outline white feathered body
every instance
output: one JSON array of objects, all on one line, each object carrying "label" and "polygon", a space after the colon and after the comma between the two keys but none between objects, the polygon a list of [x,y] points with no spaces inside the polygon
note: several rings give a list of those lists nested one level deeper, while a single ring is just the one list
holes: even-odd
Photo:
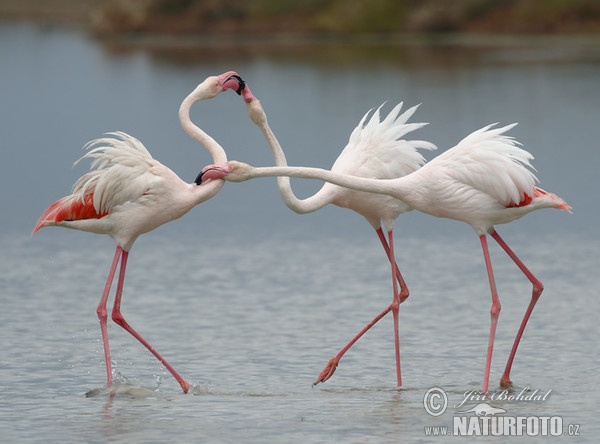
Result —
[{"label": "white feathered body", "polygon": [[185,183],[171,170],[153,158],[141,142],[133,137],[121,132],[115,132],[106,137],[92,141],[83,148],[90,150],[78,162],[83,159],[93,159],[90,171],[82,176],[74,185],[72,194],[61,199],[49,207],[40,218],[34,232],[44,226],[61,226],[110,236],[127,252],[139,235],[150,231],[163,224],[181,217],[197,204],[213,196],[222,187],[222,180],[200,185]]},{"label": "white feathered body", "polygon": [[553,207],[567,210],[570,208],[562,199],[535,186],[537,179],[532,170],[530,160],[534,158],[530,153],[521,148],[515,139],[504,134],[517,124],[513,124],[499,128],[489,125],[472,133],[463,139],[459,144],[438,156],[411,175],[404,177],[400,182],[399,193],[406,202],[414,208],[434,216],[460,220],[470,224],[478,234],[483,234],[491,230],[495,224],[511,222],[536,209]]},{"label": "white feathered body", "polygon": [[[407,134],[426,125],[426,123],[406,123],[419,106],[410,108],[400,115],[402,102],[393,108],[384,120],[380,120],[380,107],[373,112],[371,118],[367,121],[370,111],[366,113],[350,136],[348,143],[332,167],[333,172],[374,179],[392,179],[405,176],[419,169],[426,161],[418,149],[432,150],[436,148],[432,143],[419,140],[408,141],[401,138]],[[411,209],[405,202],[389,196],[352,190],[327,183],[320,192],[330,193],[333,204],[353,210],[364,216],[376,230],[383,224],[387,231],[392,229],[394,221],[399,215]]]}]

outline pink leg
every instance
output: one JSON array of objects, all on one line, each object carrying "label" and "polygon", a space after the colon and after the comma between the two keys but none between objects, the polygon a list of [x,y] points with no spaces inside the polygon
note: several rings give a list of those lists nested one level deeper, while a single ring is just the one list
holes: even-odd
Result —
[{"label": "pink leg", "polygon": [[190,384],[182,378],[176,370],[163,358],[161,354],[127,323],[120,310],[121,299],[126,267],[129,252],[123,251],[122,255],[120,271],[112,314],[112,319],[119,325],[127,331],[151,352],[167,369],[174,377],[178,382],[185,393],[187,393],[190,387]]},{"label": "pink leg", "polygon": [[398,266],[396,262],[395,257],[388,244],[381,228],[376,230],[376,231],[379,238],[388,258],[391,258],[390,261],[395,270],[395,274],[397,279],[400,286],[400,290],[399,301],[401,303],[405,301],[409,296],[409,290],[401,274]]},{"label": "pink leg", "polygon": [[400,357],[399,328],[399,316],[400,296],[398,292],[396,276],[397,267],[394,255],[393,236],[392,231],[389,231],[388,235],[389,239],[389,251],[390,249],[389,257],[392,271],[393,291],[393,300],[391,306],[391,310],[393,315],[394,327],[395,355],[397,375],[397,386],[400,387],[402,386],[401,376]]},{"label": "pink leg", "polygon": [[380,313],[357,334],[334,356],[330,360],[313,384],[314,385],[328,380],[334,373],[338,365],[339,361],[348,350],[374,325],[390,311],[391,306],[389,306]]},{"label": "pink leg", "polygon": [[495,283],[491,261],[488,248],[486,235],[484,233],[480,238],[487,270],[491,292],[492,298],[492,306],[490,311],[491,315],[491,321],[487,355],[484,378],[483,385],[483,392],[487,394],[488,390],[490,370],[496,329],[498,319],[501,308]]},{"label": "pink leg", "polygon": [[[392,273],[394,297],[392,303],[381,312],[361,330],[334,356],[329,361],[316,380],[313,385],[327,381],[334,373],[338,365],[340,360],[347,351],[373,326],[389,312],[392,311],[394,316],[394,329],[395,339],[396,357],[397,379],[398,387],[401,387],[400,357],[399,352],[398,317],[399,305],[408,297],[409,293],[408,289],[397,266],[393,252],[393,240],[392,230],[388,233],[392,247],[389,246],[381,228],[378,228],[377,233],[389,259],[392,267]],[[396,278],[400,286],[400,292],[397,291]]]},{"label": "pink leg", "polygon": [[121,247],[117,247],[105,286],[104,290],[97,308],[97,314],[100,321],[101,332],[103,343],[106,367],[107,375],[107,384],[109,387],[112,383],[112,373],[110,353],[108,338],[107,323],[107,311],[106,306],[108,297],[118,261],[121,256],[122,251]]},{"label": "pink leg", "polygon": [[519,344],[528,321],[536,303],[541,295],[544,288],[542,284],[524,264],[503,240],[495,230],[490,234],[498,243],[530,281],[533,285],[532,296],[531,300],[528,306],[518,332],[510,354],[508,359],[506,367],[500,383],[502,387],[509,387],[513,384],[510,379],[510,373],[515,355]]}]

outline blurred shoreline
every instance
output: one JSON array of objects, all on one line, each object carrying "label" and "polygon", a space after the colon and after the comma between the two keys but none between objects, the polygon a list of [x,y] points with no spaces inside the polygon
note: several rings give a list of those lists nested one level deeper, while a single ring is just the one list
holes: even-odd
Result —
[{"label": "blurred shoreline", "polygon": [[433,43],[449,36],[455,44],[468,44],[475,41],[486,41],[490,44],[511,42],[517,37],[533,42],[541,37],[562,36],[581,42],[596,40],[600,35],[600,2],[592,0],[458,0],[451,2],[444,0],[399,1],[395,0],[308,0],[302,1],[278,0],[213,0],[19,0],[0,0],[0,21],[28,20],[43,24],[83,28],[96,37],[111,40],[138,40],[191,43],[210,42],[210,38],[268,40],[277,37],[277,44],[308,40],[313,42],[346,40],[354,42],[399,43]]}]

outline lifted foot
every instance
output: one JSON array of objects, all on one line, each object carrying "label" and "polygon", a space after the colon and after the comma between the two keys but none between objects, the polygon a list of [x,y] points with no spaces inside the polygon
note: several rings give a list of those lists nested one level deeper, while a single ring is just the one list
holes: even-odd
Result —
[{"label": "lifted foot", "polygon": [[179,381],[181,387],[184,393],[187,394],[191,386],[187,381],[183,380]]},{"label": "lifted foot", "polygon": [[326,381],[333,375],[338,365],[339,360],[334,358],[331,358],[316,380],[313,384],[313,386]]}]

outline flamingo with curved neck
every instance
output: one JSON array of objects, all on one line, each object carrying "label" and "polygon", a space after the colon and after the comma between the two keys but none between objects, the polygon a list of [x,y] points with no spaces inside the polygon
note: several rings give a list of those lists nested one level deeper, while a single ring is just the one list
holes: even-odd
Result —
[{"label": "flamingo with curved neck", "polygon": [[[394,222],[400,214],[412,210],[404,202],[388,195],[375,195],[345,188],[327,182],[314,195],[304,199],[298,199],[293,191],[288,177],[278,177],[277,182],[280,193],[285,204],[296,213],[303,214],[313,212],[331,204],[350,209],[363,216],[375,230],[381,243],[391,267],[393,296],[390,304],[378,314],[330,359],[313,384],[327,381],[334,373],[342,357],[366,332],[391,311],[393,316],[395,359],[397,382],[398,387],[402,386],[399,331],[399,306],[409,295],[409,291],[395,258],[393,238],[393,230]],[[388,179],[401,177],[416,170],[424,164],[425,160],[417,149],[435,149],[434,145],[428,142],[416,140],[408,141],[401,138],[407,134],[426,125],[426,123],[406,123],[419,106],[412,107],[400,114],[403,103],[399,103],[382,122],[380,116],[381,106],[373,112],[371,118],[367,121],[370,111],[365,114],[351,134],[348,143],[339,156],[332,167],[333,172],[371,178]],[[254,96],[246,83],[242,91],[249,117],[259,127],[272,150],[276,166],[287,166],[285,154],[278,140],[268,124],[266,115],[259,100]]]},{"label": "flamingo with curved neck", "polygon": [[[176,379],[186,394],[191,386],[166,360],[158,351],[127,323],[120,310],[124,279],[129,252],[138,236],[182,216],[195,206],[213,197],[224,184],[223,180],[187,183],[180,179],[172,170],[155,160],[139,140],[122,132],[115,132],[89,143],[85,147],[88,151],[81,159],[92,159],[92,170],[85,174],[75,183],[72,193],[49,206],[38,220],[33,233],[46,226],[58,226],[112,236],[117,246],[110,270],[97,310],[103,342],[108,387],[113,383],[112,369],[107,327],[107,301],[117,266],[120,260],[120,269],[111,318],[119,325],[132,335],[154,355]],[[204,145],[217,162],[226,162],[227,158],[224,150],[215,140],[190,121],[189,114],[190,107],[197,101],[211,99],[227,89],[233,89],[239,93],[243,83],[237,74],[232,71],[218,76],[210,76],[193,90],[182,103],[179,113],[181,124],[188,134]]]}]

